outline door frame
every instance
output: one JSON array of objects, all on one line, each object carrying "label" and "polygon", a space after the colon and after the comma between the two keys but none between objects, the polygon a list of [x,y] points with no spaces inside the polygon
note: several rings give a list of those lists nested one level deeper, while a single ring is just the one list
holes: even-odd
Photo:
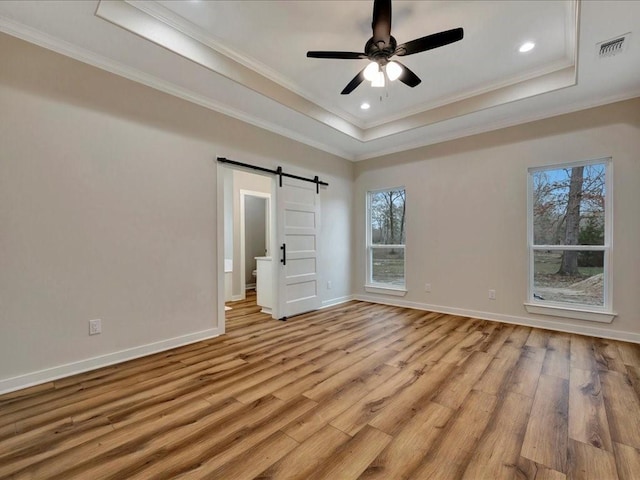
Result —
[{"label": "door frame", "polygon": [[[261,175],[255,171],[216,162],[216,238],[216,256],[215,269],[217,280],[217,326],[221,334],[225,334],[225,310],[224,271],[224,236],[225,232],[224,223],[225,191],[224,172],[228,170],[234,170],[243,171],[257,175]],[[279,262],[280,257],[275,258],[273,248],[276,243],[275,235],[277,230],[276,215],[274,205],[277,198],[277,186],[276,177],[269,175],[263,175],[271,179],[270,223],[272,227],[270,233],[270,245],[272,257],[272,262]],[[274,263],[272,283],[274,299],[279,298],[278,277],[277,278],[278,271],[275,267]],[[274,301],[272,318],[278,318],[279,308],[276,301]],[[279,253],[275,251],[275,256]]]},{"label": "door frame", "polygon": [[271,227],[271,193],[267,193],[241,189],[240,192],[240,209],[239,213],[240,243],[241,250],[240,255],[240,273],[241,295],[244,300],[246,297],[246,266],[245,243],[246,239],[245,226],[245,200],[246,196],[250,196],[260,198],[264,198],[266,203],[265,220],[266,237],[265,242],[267,251],[265,256],[270,256],[272,252],[271,230],[276,230]]}]

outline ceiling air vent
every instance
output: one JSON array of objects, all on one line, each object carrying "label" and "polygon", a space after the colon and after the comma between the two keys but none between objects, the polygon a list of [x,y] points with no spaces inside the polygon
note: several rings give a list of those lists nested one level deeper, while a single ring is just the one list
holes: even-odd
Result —
[{"label": "ceiling air vent", "polygon": [[598,52],[599,58],[609,57],[617,55],[622,53],[626,50],[629,40],[630,32],[612,39],[601,42],[596,45]]}]

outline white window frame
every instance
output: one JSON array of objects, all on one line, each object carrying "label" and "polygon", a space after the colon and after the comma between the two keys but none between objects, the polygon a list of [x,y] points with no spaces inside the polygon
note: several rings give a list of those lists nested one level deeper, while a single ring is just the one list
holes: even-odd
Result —
[{"label": "white window frame", "polygon": [[[612,200],[613,168],[611,157],[607,157],[589,160],[533,167],[528,169],[527,210],[527,230],[529,263],[528,272],[528,288],[527,301],[524,305],[528,312],[532,313],[605,323],[611,323],[616,315],[612,309],[612,277],[610,257],[612,242],[612,225],[613,215]],[[605,205],[604,212],[605,218],[604,245],[534,245],[533,213],[534,174],[543,171],[586,166],[596,164],[605,164]],[[604,251],[604,277],[603,306],[572,304],[561,302],[542,301],[534,297],[534,254],[536,250],[559,251],[569,250],[578,251]]]},{"label": "white window frame", "polygon": [[[367,191],[366,196],[366,272],[365,291],[372,293],[400,296],[404,296],[407,292],[406,287],[406,222],[405,225],[405,244],[391,245],[372,245],[371,212],[371,195],[392,191],[404,190],[405,194],[405,207],[406,209],[407,193],[405,186],[397,186],[399,187],[386,188]],[[372,253],[375,248],[401,248],[404,250],[403,261],[404,284],[402,286],[384,283],[373,282],[372,277]]]}]

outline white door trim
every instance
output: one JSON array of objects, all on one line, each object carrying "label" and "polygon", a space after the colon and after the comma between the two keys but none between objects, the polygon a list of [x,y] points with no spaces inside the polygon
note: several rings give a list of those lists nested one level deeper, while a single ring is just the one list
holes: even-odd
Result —
[{"label": "white door trim", "polygon": [[217,232],[216,239],[216,249],[217,305],[217,326],[221,335],[225,333],[225,299],[224,276],[225,269],[224,248],[224,236],[225,232],[224,225],[224,176],[225,168],[221,163],[216,162],[217,169],[216,170],[216,228]]},{"label": "white door trim", "polygon": [[271,240],[271,227],[270,223],[271,201],[271,194],[242,189],[240,191],[240,210],[239,214],[240,242],[240,275],[241,293],[242,299],[246,299],[246,276],[245,239],[246,235],[245,230],[245,200],[246,196],[251,196],[266,199],[266,216],[265,220],[266,228],[266,246],[267,252],[265,256],[270,256],[271,250],[270,246]]}]

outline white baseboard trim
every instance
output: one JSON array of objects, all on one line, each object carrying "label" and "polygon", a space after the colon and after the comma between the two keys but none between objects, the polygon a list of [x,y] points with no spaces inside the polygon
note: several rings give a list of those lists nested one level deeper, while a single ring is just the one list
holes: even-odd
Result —
[{"label": "white baseboard trim", "polygon": [[107,354],[22,375],[0,380],[0,395],[25,388],[96,369],[164,351],[219,336],[221,332],[218,328],[214,328],[136,347]]},{"label": "white baseboard trim", "polygon": [[244,300],[246,297],[242,295],[234,295],[231,297],[231,301],[237,301]]},{"label": "white baseboard trim", "polygon": [[348,296],[338,297],[336,298],[323,301],[322,302],[320,309],[322,309],[330,307],[344,303],[355,299],[354,295],[346,295]]},{"label": "white baseboard trim", "polygon": [[469,317],[485,320],[532,327],[550,330],[584,335],[636,343],[640,343],[640,333],[618,331],[596,327],[589,325],[579,325],[567,324],[559,320],[553,321],[542,319],[533,319],[525,317],[486,312],[450,307],[412,302],[394,298],[392,299],[376,297],[368,295],[354,295],[356,300],[389,305]]}]

